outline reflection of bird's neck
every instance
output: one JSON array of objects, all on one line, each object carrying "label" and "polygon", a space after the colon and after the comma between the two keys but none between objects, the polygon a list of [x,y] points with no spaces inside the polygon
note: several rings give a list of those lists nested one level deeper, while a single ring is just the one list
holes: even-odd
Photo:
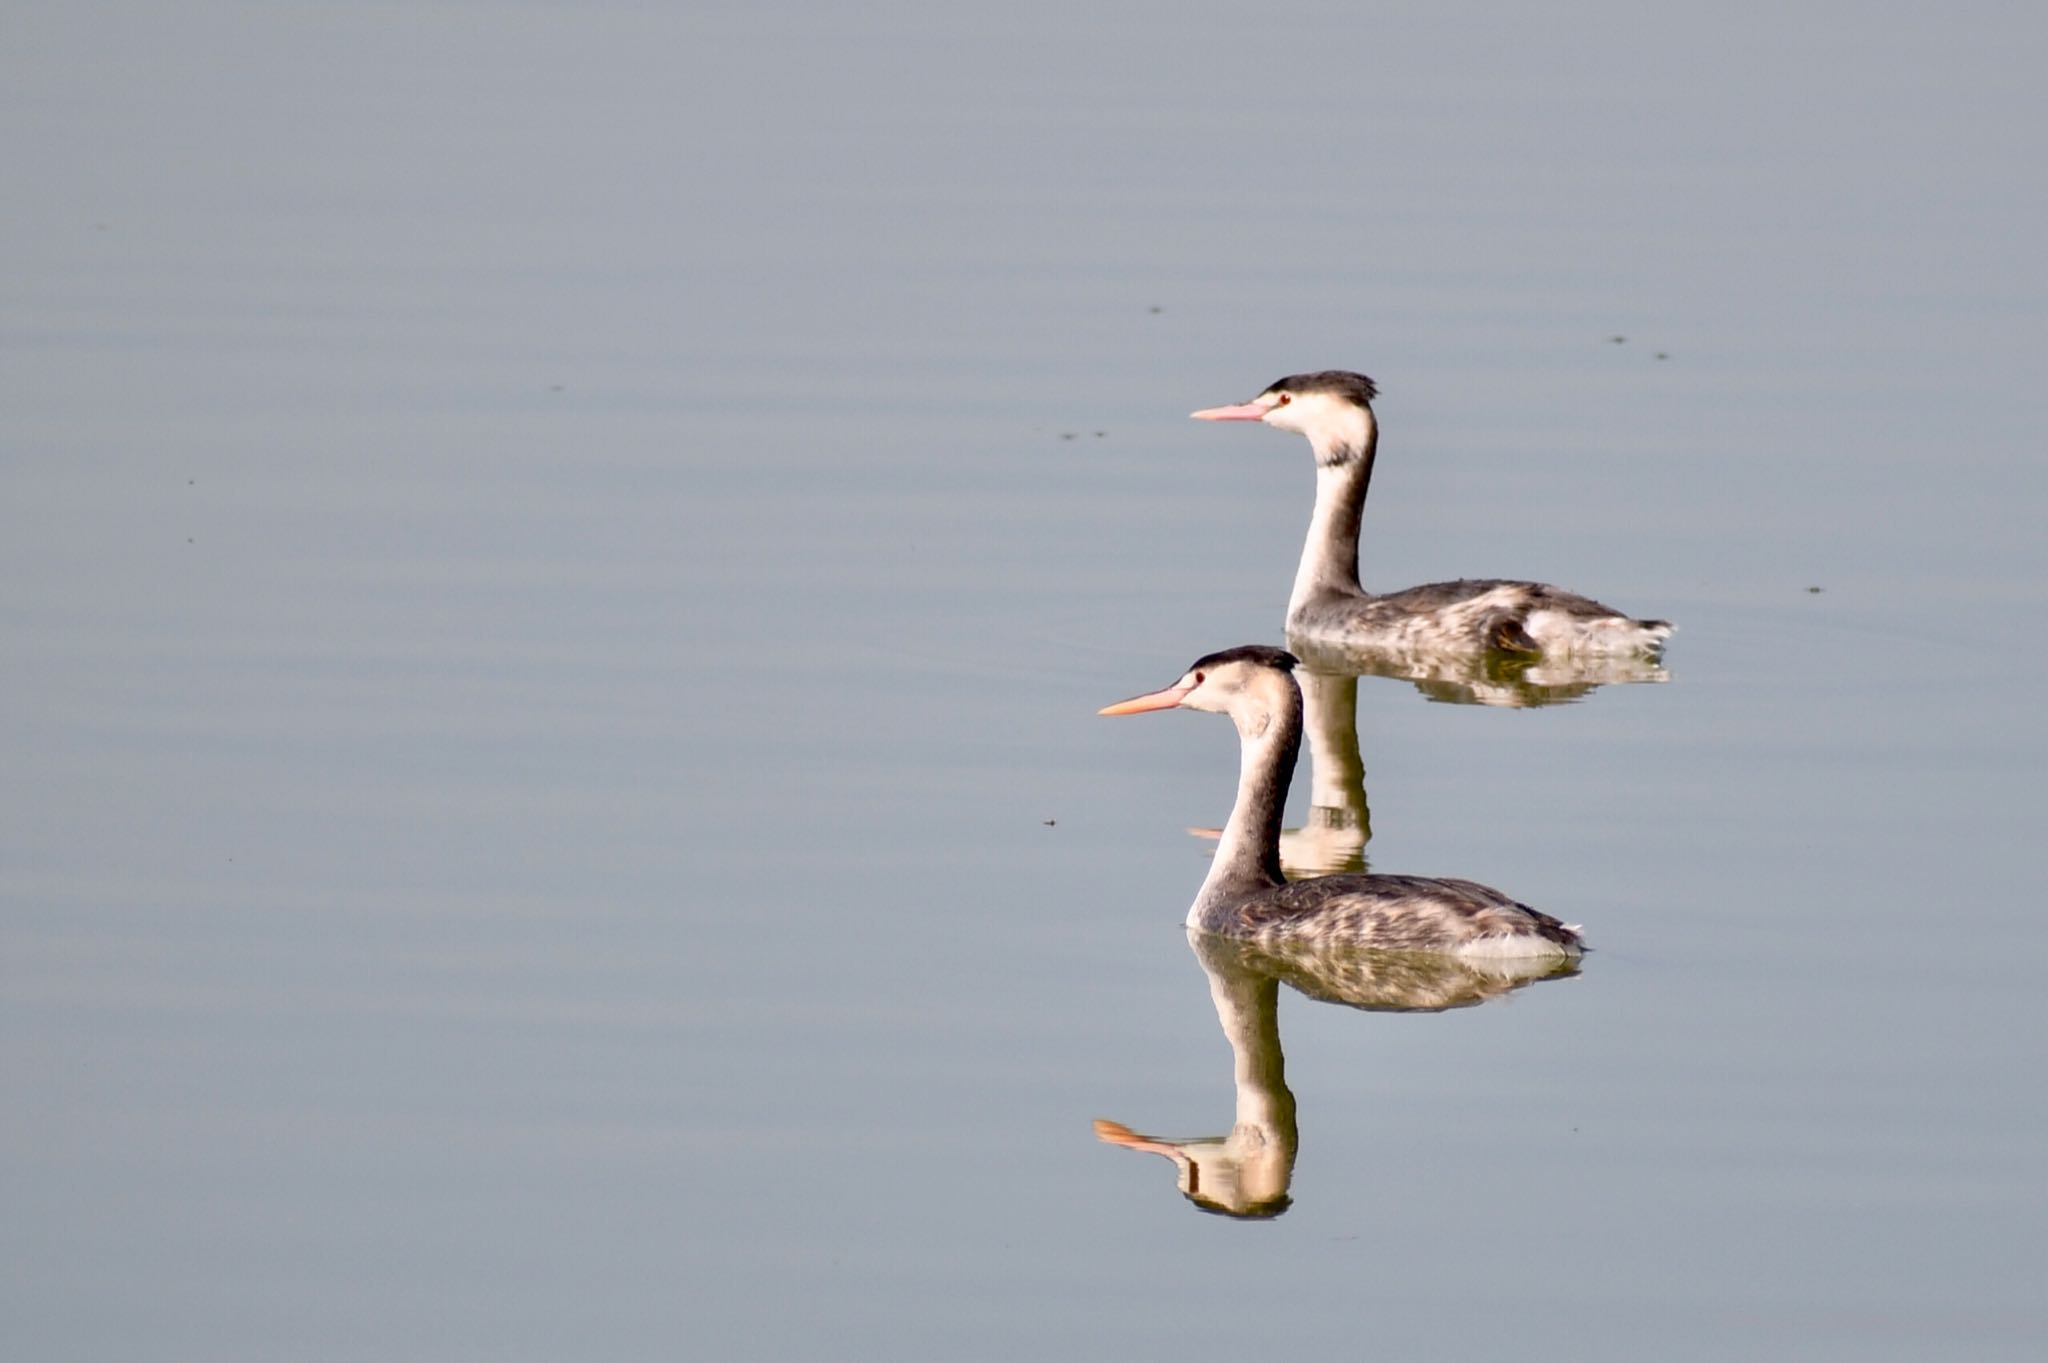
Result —
[{"label": "reflection of bird's neck", "polygon": [[1359,548],[1361,521],[1376,452],[1377,424],[1370,410],[1358,409],[1360,422],[1356,430],[1312,436],[1311,441],[1316,461],[1317,493],[1312,517],[1289,604],[1289,618],[1312,601],[1332,595],[1354,597],[1364,596],[1359,574]]},{"label": "reflection of bird's neck", "polygon": [[1285,672],[1263,671],[1230,709],[1241,739],[1240,783],[1232,812],[1221,836],[1217,851],[1188,922],[1198,927],[1200,910],[1215,896],[1232,897],[1253,889],[1285,884],[1277,847],[1288,786],[1298,755],[1302,724],[1301,694],[1293,679]]},{"label": "reflection of bird's neck", "polygon": [[1209,969],[1212,995],[1221,1028],[1233,1051],[1236,1112],[1230,1143],[1238,1147],[1240,1157],[1249,1161],[1255,1154],[1282,1161],[1278,1188],[1284,1192],[1297,1140],[1295,1099],[1286,1083],[1277,1016],[1278,979],[1241,970],[1227,972]]},{"label": "reflection of bird's neck", "polygon": [[[1295,672],[1302,692],[1305,734],[1309,750],[1312,807],[1305,834],[1312,828],[1330,845],[1333,853],[1341,847],[1347,854],[1346,861],[1359,855],[1372,834],[1357,727],[1357,676],[1320,673],[1304,668]],[[1342,864],[1332,857],[1326,859],[1333,869]]]},{"label": "reflection of bird's neck", "polygon": [[1210,981],[1212,1001],[1234,1059],[1235,1115],[1231,1132],[1220,1141],[1202,1142],[1199,1155],[1191,1142],[1184,1181],[1206,1180],[1205,1188],[1183,1187],[1192,1194],[1200,1191],[1208,1205],[1241,1216],[1271,1217],[1285,1210],[1298,1146],[1296,1102],[1286,1082],[1277,1015],[1278,977],[1246,967],[1241,943],[1196,932],[1189,940]]}]

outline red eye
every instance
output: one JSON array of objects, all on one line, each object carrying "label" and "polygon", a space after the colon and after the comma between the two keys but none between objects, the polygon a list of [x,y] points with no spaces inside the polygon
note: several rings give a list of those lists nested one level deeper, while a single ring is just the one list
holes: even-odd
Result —
[{"label": "red eye", "polygon": [[1199,671],[1194,674],[1194,683],[1198,686],[1204,682],[1205,678],[1205,674]]},{"label": "red eye", "polygon": [[1281,393],[1278,397],[1276,405],[1281,406],[1288,405],[1291,401],[1291,395],[1287,393]]}]

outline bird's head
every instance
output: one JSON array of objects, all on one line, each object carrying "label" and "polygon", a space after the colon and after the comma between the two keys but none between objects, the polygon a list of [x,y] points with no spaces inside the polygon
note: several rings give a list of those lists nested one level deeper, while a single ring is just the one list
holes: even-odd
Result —
[{"label": "bird's head", "polygon": [[1190,414],[1196,419],[1215,421],[1256,421],[1307,437],[1315,451],[1319,464],[1342,463],[1368,449],[1377,429],[1371,403],[1378,391],[1372,380],[1359,373],[1330,370],[1292,376],[1276,381],[1248,403],[1200,410]]},{"label": "bird's head", "polygon": [[1196,661],[1173,685],[1102,708],[1098,713],[1109,717],[1175,708],[1184,708],[1243,717],[1249,709],[1268,714],[1277,695],[1295,689],[1291,674],[1298,660],[1285,650],[1259,645],[1246,645],[1210,654]]}]

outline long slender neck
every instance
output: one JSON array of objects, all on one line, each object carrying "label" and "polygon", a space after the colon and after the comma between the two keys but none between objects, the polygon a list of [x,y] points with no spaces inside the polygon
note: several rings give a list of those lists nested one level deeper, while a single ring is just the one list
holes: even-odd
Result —
[{"label": "long slender neck", "polygon": [[1234,890],[1285,884],[1278,848],[1284,806],[1301,739],[1302,715],[1300,692],[1292,678],[1284,673],[1273,673],[1258,695],[1248,695],[1243,703],[1231,711],[1241,739],[1240,779],[1235,802],[1197,904],[1215,890]]},{"label": "long slender neck", "polygon": [[1351,431],[1311,439],[1317,467],[1317,490],[1313,513],[1289,605],[1290,615],[1321,595],[1363,596],[1358,567],[1361,520],[1376,452],[1377,426],[1371,412],[1360,409],[1361,422]]}]

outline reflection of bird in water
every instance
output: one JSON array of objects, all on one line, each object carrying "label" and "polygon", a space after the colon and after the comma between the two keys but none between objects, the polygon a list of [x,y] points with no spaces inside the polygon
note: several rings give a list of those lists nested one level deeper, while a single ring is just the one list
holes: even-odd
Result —
[{"label": "reflection of bird in water", "polygon": [[1474,881],[1410,876],[1339,875],[1289,882],[1281,870],[1278,833],[1302,732],[1302,695],[1293,677],[1294,655],[1263,646],[1244,646],[1205,656],[1171,687],[1103,708],[1102,714],[1117,715],[1180,707],[1229,714],[1242,741],[1239,791],[1207,876],[1187,917],[1189,927],[1266,942],[1295,938],[1401,951],[1434,951],[1483,956],[1576,956],[1582,947],[1578,930]]},{"label": "reflection of bird in water", "polygon": [[[1311,807],[1302,826],[1280,831],[1279,856],[1284,873],[1293,878],[1366,870],[1365,846],[1373,836],[1357,727],[1357,677],[1325,674],[1302,668],[1294,673],[1302,694],[1304,731],[1310,768]],[[1217,840],[1223,831],[1217,828],[1190,829],[1198,837]]]},{"label": "reflection of bird in water", "polygon": [[1178,1139],[1143,1136],[1118,1123],[1098,1118],[1094,1128],[1100,1140],[1136,1150],[1163,1155],[1176,1163],[1180,1191],[1199,1208],[1245,1218],[1270,1218],[1286,1210],[1298,1139],[1295,1098],[1286,1083],[1277,1020],[1277,977],[1238,967],[1225,949],[1227,940],[1192,931],[1189,938],[1208,975],[1218,1020],[1233,1051],[1236,1106],[1233,1127],[1225,1136]]},{"label": "reflection of bird in water", "polygon": [[1590,695],[1602,685],[1668,682],[1671,673],[1652,655],[1537,655],[1499,651],[1440,653],[1334,646],[1301,636],[1290,636],[1289,645],[1313,674],[1375,676],[1410,681],[1429,701],[1520,709],[1572,703]]},{"label": "reflection of bird in water", "polygon": [[[1326,672],[1308,657],[1293,672],[1302,692],[1304,734],[1310,773],[1311,805],[1303,824],[1280,832],[1279,855],[1284,873],[1291,878],[1367,870],[1364,848],[1373,835],[1357,726],[1358,676],[1341,665]],[[1522,707],[1560,703],[1596,689],[1590,682],[1564,687],[1542,687],[1519,681],[1477,692],[1463,686],[1445,699]],[[1518,659],[1495,653],[1445,660],[1477,671],[1497,664],[1528,669],[1531,675],[1576,668],[1578,660]],[[1650,668],[1644,659],[1587,659],[1598,666]],[[1192,835],[1213,841],[1221,837],[1220,827],[1191,827]]]},{"label": "reflection of bird in water", "polygon": [[1377,597],[1362,590],[1358,569],[1360,524],[1376,450],[1375,385],[1365,376],[1344,371],[1326,371],[1282,378],[1248,403],[1196,411],[1196,419],[1257,421],[1308,437],[1317,463],[1317,499],[1287,613],[1288,635],[1349,648],[1366,648],[1398,655],[1500,650],[1527,655],[1654,655],[1673,630],[1668,621],[1632,619],[1598,602],[1546,584],[1492,579],[1435,583]]},{"label": "reflection of bird in water", "polygon": [[1538,980],[1574,975],[1577,963],[1559,956],[1472,960],[1437,954],[1380,952],[1288,942],[1268,946],[1190,930],[1189,941],[1208,976],[1220,1025],[1233,1051],[1236,1109],[1232,1129],[1225,1136],[1176,1139],[1143,1135],[1118,1122],[1098,1118],[1094,1132],[1104,1142],[1169,1158],[1177,1166],[1179,1190],[1200,1209],[1248,1219],[1274,1217],[1287,1209],[1298,1142],[1295,1098],[1286,1083],[1277,1016],[1278,985],[1283,981],[1313,999],[1375,1011],[1433,1011],[1474,1006]]}]

